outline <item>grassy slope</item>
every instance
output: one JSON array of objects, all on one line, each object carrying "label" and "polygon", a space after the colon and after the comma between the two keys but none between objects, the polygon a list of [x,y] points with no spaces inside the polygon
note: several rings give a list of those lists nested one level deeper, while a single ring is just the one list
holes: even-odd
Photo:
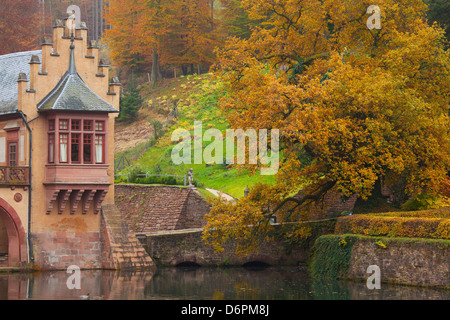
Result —
[{"label": "grassy slope", "polygon": [[[141,92],[149,103],[141,109],[139,114],[141,118],[151,113],[151,97],[156,101],[162,101],[162,105],[168,100],[179,99],[179,116],[175,123],[167,127],[164,134],[155,145],[146,151],[143,156],[133,164],[145,171],[155,173],[156,164],[161,169],[160,174],[171,174],[182,175],[193,168],[194,172],[194,179],[204,184],[204,187],[220,190],[233,196],[239,198],[243,196],[245,188],[257,182],[274,182],[274,176],[260,176],[259,171],[253,175],[249,175],[237,168],[229,167],[220,164],[207,167],[205,163],[201,164],[188,164],[174,165],[171,160],[171,150],[177,144],[170,141],[171,134],[175,129],[182,128],[189,130],[193,134],[194,121],[202,121],[203,131],[213,127],[224,132],[229,126],[227,120],[218,107],[218,100],[221,95],[220,85],[213,81],[211,73],[198,76],[194,75],[175,79],[168,79],[155,89],[151,89],[145,84]],[[203,147],[207,146],[211,142],[203,142]],[[129,169],[121,170],[125,174]]]}]

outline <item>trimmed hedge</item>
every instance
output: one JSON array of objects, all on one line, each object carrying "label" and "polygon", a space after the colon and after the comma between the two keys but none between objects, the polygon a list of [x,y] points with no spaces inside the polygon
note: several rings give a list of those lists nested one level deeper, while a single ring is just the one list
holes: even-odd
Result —
[{"label": "trimmed hedge", "polygon": [[427,210],[415,211],[409,211],[391,212],[372,214],[370,214],[374,216],[387,217],[400,217],[423,218],[444,218],[449,219],[450,217],[450,207],[442,207],[444,208],[431,209]]},{"label": "trimmed hedge", "polygon": [[[359,234],[371,236],[404,237],[430,238],[433,239],[450,239],[450,219],[446,218],[434,218],[432,212],[419,212],[413,213],[400,212],[396,213],[376,214],[370,214],[347,216],[339,218],[336,224],[335,233],[340,234]],[[439,213],[434,213],[434,216],[444,216],[444,212],[439,211]]]}]

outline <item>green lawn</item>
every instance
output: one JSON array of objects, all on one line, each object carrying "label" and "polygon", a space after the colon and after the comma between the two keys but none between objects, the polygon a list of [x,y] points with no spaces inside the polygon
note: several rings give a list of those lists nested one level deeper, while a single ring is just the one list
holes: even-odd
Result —
[{"label": "green lawn", "polygon": [[[198,76],[190,76],[175,80],[168,86],[155,90],[164,90],[160,92],[153,92],[149,90],[143,90],[148,96],[152,96],[165,94],[164,99],[170,92],[180,91],[183,95],[176,95],[179,101],[179,116],[175,123],[166,129],[164,135],[138,159],[133,163],[132,167],[139,167],[140,171],[155,174],[183,175],[193,168],[194,174],[194,179],[205,187],[222,191],[238,199],[244,195],[244,189],[258,182],[270,183],[275,181],[274,176],[261,176],[258,171],[252,175],[235,167],[230,167],[223,164],[217,164],[207,165],[204,161],[200,164],[174,164],[171,157],[172,149],[178,142],[171,142],[171,133],[177,129],[186,129],[193,135],[194,121],[202,121],[202,133],[211,128],[219,129],[223,134],[229,127],[228,123],[218,106],[218,100],[223,94],[219,84],[214,82],[210,74]],[[203,148],[207,147],[211,142],[202,141]],[[128,173],[131,167],[124,169],[121,173]],[[191,150],[192,158],[194,155],[193,145]]]}]

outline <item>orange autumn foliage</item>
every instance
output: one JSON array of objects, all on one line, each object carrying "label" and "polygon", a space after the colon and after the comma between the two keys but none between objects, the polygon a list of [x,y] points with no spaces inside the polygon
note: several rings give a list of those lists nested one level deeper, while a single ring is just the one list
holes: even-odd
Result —
[{"label": "orange autumn foliage", "polygon": [[0,54],[5,54],[38,49],[39,44],[40,26],[39,4],[38,1],[28,0],[18,0],[14,1],[4,1],[0,6],[0,39],[1,45],[0,50]]},{"label": "orange autumn foliage", "polygon": [[[261,237],[271,228],[267,219],[276,214],[279,222],[307,220],[310,203],[319,203],[328,192],[336,190],[345,196],[356,194],[365,199],[371,194],[377,180],[382,177],[389,183],[405,180],[405,192],[412,197],[421,193],[434,194],[439,192],[450,168],[450,143],[448,114],[450,99],[450,54],[445,48],[443,31],[436,26],[429,26],[424,19],[427,8],[421,0],[381,0],[376,3],[381,9],[381,29],[369,29],[366,24],[369,15],[365,12],[372,2],[364,0],[335,1],[331,0],[242,0],[250,18],[265,21],[246,39],[232,38],[220,52],[215,74],[223,81],[228,94],[219,102],[234,128],[250,128],[279,129],[284,154],[275,185],[258,185],[249,196],[233,204],[217,203],[208,216],[203,238],[219,249],[231,238],[243,239],[245,244],[239,250],[244,253],[257,249],[258,243],[255,239]],[[306,189],[304,198],[296,199],[291,197],[300,189]]]},{"label": "orange autumn foliage", "polygon": [[216,21],[213,14],[212,0],[169,0],[165,1],[153,0],[111,0],[105,17],[108,24],[113,26],[112,30],[107,30],[105,40],[110,47],[112,58],[120,65],[145,67],[155,62],[153,54],[157,54],[159,65],[183,66],[193,64],[211,64],[214,59],[213,49],[219,44],[219,36],[215,28]]}]

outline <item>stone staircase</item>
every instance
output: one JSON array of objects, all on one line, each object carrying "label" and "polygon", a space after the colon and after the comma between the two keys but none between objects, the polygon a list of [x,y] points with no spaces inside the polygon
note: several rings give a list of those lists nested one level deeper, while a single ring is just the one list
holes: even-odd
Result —
[{"label": "stone staircase", "polygon": [[114,204],[102,205],[102,243],[103,265],[104,268],[127,270],[131,270],[153,268],[155,264],[133,232],[129,228],[121,213]]}]

